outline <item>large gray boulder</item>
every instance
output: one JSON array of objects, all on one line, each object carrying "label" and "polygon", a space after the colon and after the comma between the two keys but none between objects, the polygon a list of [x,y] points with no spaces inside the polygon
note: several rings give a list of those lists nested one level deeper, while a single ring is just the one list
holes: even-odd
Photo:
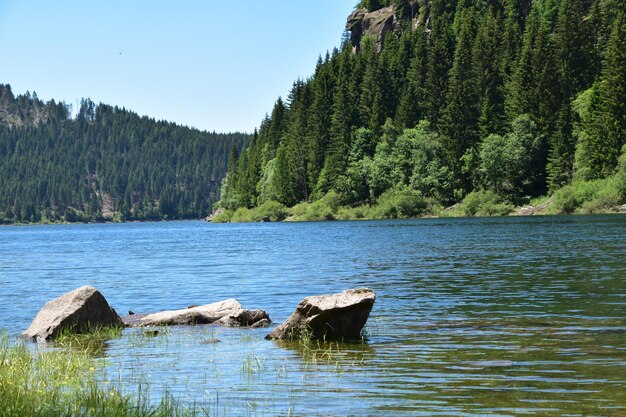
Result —
[{"label": "large gray boulder", "polygon": [[26,331],[22,333],[23,337],[33,340],[42,341],[53,339],[62,331],[68,331],[78,333],[86,332],[93,328],[123,326],[122,321],[114,309],[110,307],[103,295],[96,288],[89,286],[83,286],[67,293],[45,304]]},{"label": "large gray boulder", "polygon": [[374,292],[368,288],[359,288],[345,291],[337,294],[305,297],[299,304],[294,312],[283,324],[278,326],[265,339],[293,339],[301,337],[305,332],[313,339],[334,340],[352,340],[360,338],[362,330],[369,316],[376,297]]},{"label": "large gray boulder", "polygon": [[174,325],[209,324],[213,323],[231,327],[238,326],[252,326],[264,320],[269,320],[269,317],[265,311],[261,310],[244,310],[239,302],[233,298],[219,302],[177,310],[165,311],[149,314],[134,314],[123,318],[124,324],[131,327]]}]

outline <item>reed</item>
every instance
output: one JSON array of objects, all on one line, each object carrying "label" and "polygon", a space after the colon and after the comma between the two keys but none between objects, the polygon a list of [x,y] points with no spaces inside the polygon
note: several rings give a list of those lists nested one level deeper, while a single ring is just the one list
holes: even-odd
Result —
[{"label": "reed", "polygon": [[115,417],[119,416],[142,417],[197,416],[202,410],[182,405],[169,394],[164,395],[156,405],[141,395],[143,391],[139,387],[137,395],[131,395],[114,385],[106,386],[98,380],[103,370],[103,361],[95,359],[90,353],[74,349],[63,348],[49,349],[38,347],[34,348],[22,343],[11,344],[7,336],[3,334],[0,338],[0,417],[79,416],[101,417],[108,416]]}]

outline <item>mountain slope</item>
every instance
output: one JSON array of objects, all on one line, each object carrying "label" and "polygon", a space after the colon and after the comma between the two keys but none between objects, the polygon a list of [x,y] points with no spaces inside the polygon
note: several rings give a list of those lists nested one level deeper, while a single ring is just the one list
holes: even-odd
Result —
[{"label": "mountain slope", "polygon": [[[391,194],[418,207],[449,206],[470,196],[507,207],[586,181],[602,181],[617,175],[626,135],[625,16],[618,0],[498,0],[478,2],[470,0],[363,0],[347,21],[348,34],[340,48],[320,59],[311,78],[295,82],[287,100],[278,99],[271,114],[261,124],[258,136],[229,166],[220,203],[226,209],[251,208],[273,200],[290,207],[301,202],[316,202],[330,193],[340,206],[372,205]],[[618,178],[607,192],[612,203],[624,202],[626,188]]]},{"label": "mountain slope", "polygon": [[218,198],[220,184],[226,170],[228,154],[232,148],[241,149],[249,140],[249,135],[240,133],[224,134],[210,133],[144,117],[120,108],[83,100],[76,118],[71,119],[66,105],[52,100],[46,103],[29,94],[14,97],[9,85],[0,85],[0,212],[0,222],[83,221],[201,218],[209,213],[212,205]]}]

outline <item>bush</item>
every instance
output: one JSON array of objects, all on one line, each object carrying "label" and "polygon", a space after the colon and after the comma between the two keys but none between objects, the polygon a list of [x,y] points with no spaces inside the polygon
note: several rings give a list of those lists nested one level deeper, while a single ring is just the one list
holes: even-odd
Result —
[{"label": "bush", "polygon": [[337,213],[341,206],[341,197],[336,191],[330,191],[319,200],[312,203],[301,203],[295,206],[291,209],[291,213],[299,220],[310,221],[333,220],[337,219]]},{"label": "bush", "polygon": [[513,205],[505,201],[491,190],[482,190],[478,191],[474,191],[468,194],[455,211],[450,214],[454,215],[459,214],[463,216],[501,216],[509,214],[514,209]]},{"label": "bush", "polygon": [[606,212],[620,205],[623,199],[618,186],[616,178],[611,178],[606,181],[605,186],[599,189],[595,195],[591,200],[583,202],[581,206],[581,211],[584,213]]},{"label": "bush", "polygon": [[268,220],[273,222],[285,220],[289,213],[286,207],[282,204],[275,201],[269,200],[254,209],[250,209],[242,207],[238,208],[230,217],[229,220],[227,220],[228,209],[213,220],[217,222],[222,221],[226,220],[232,222],[259,222],[264,220]]},{"label": "bush", "polygon": [[377,218],[405,218],[416,217],[423,214],[426,211],[428,204],[419,191],[409,187],[398,190],[393,189],[385,192],[380,196],[376,205],[372,210],[373,216]]},{"label": "bush", "polygon": [[604,179],[587,181],[577,181],[558,190],[554,193],[553,200],[552,213],[561,214],[570,214],[578,212],[587,213],[607,212],[620,205],[626,200],[624,190],[625,186],[624,181],[619,172],[615,175]]},{"label": "bush", "polygon": [[230,220],[232,222],[252,222],[254,221],[252,217],[252,212],[249,208],[239,207],[233,214]]},{"label": "bush", "polygon": [[220,213],[214,216],[212,220],[212,222],[217,223],[226,223],[230,222],[233,216],[234,212],[231,210],[225,210]]},{"label": "bush", "polygon": [[358,220],[370,218],[370,212],[369,207],[364,205],[353,207],[344,207],[340,208],[337,214],[337,219],[342,220]]},{"label": "bush", "polygon": [[289,213],[286,207],[282,204],[278,202],[272,200],[268,200],[256,208],[252,212],[252,221],[261,221],[268,218],[271,222],[282,221],[287,217]]}]

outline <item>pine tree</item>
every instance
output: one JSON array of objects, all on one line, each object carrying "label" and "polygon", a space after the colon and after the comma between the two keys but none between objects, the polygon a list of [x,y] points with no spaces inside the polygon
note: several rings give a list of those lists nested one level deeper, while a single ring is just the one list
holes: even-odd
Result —
[{"label": "pine tree", "polygon": [[413,57],[410,62],[406,83],[402,91],[395,119],[397,124],[403,128],[411,128],[417,125],[418,122],[424,118],[426,110],[424,103],[424,99],[426,88],[427,54],[427,35],[424,26],[422,25],[415,30],[415,37]]},{"label": "pine tree", "polygon": [[579,146],[585,156],[583,163],[587,179],[602,178],[612,174],[616,166],[622,148],[626,142],[626,18],[623,12],[615,19],[604,57],[601,78],[594,84],[589,103],[589,120],[585,127],[586,133]]},{"label": "pine tree", "polygon": [[473,74],[472,53],[476,29],[475,14],[473,9],[469,8],[465,10],[460,20],[460,31],[455,53],[453,66],[450,72],[450,80],[447,97],[447,105],[441,123],[441,130],[445,137],[446,147],[451,159],[452,169],[459,173],[461,158],[468,148],[475,146],[478,140],[479,95],[476,80]]},{"label": "pine tree", "polygon": [[339,75],[337,81],[337,87],[333,99],[333,114],[331,120],[330,141],[324,166],[317,185],[316,190],[318,194],[324,194],[332,189],[336,188],[337,181],[347,167],[347,157],[350,147],[350,140],[354,117],[354,102],[350,94],[349,83],[352,70],[352,50],[346,42],[341,53]]},{"label": "pine tree", "polygon": [[484,138],[493,133],[502,133],[505,124],[504,103],[504,69],[506,65],[502,62],[506,59],[506,50],[502,50],[501,43],[498,35],[502,30],[500,19],[488,13],[481,23],[473,46],[472,55],[473,76],[476,80],[478,94],[480,98],[480,115],[478,123],[480,137]]},{"label": "pine tree", "polygon": [[431,8],[431,14],[432,26],[430,36],[426,87],[424,93],[426,111],[428,120],[435,126],[439,124],[439,120],[446,104],[446,95],[448,84],[448,73],[452,65],[452,59],[454,52],[454,37],[452,32],[451,19],[451,13],[447,8],[446,2],[442,0],[432,1]]},{"label": "pine tree", "polygon": [[[557,73],[559,77],[550,77],[547,82],[550,86],[557,85],[558,89],[554,96],[554,102],[553,107],[547,107],[542,116],[544,120],[555,118],[554,108],[559,105],[557,121],[554,129],[550,135],[550,152],[547,170],[548,174],[549,189],[554,190],[572,181],[575,150],[575,140],[573,133],[571,103],[576,93],[588,88],[592,80],[593,70],[590,64],[590,58],[593,46],[587,23],[583,18],[583,8],[581,0],[561,0],[559,7],[553,46],[556,68],[545,68],[553,73]],[[546,90],[555,91],[554,87]]]},{"label": "pine tree", "polygon": [[332,72],[332,67],[328,53],[324,61],[319,61],[312,81],[313,99],[311,106],[311,122],[309,128],[309,133],[310,137],[309,142],[311,146],[309,150],[310,154],[307,159],[310,161],[309,170],[309,184],[313,187],[318,181],[320,172],[322,169],[330,140],[330,132],[332,116],[332,107],[335,82]]}]

